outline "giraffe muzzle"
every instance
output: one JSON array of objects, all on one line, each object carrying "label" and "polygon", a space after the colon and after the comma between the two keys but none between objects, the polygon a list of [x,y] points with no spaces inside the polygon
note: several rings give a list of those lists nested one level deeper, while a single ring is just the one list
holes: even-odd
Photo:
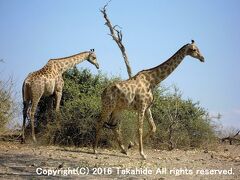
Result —
[{"label": "giraffe muzzle", "polygon": [[202,62],[206,61],[205,60],[203,56],[202,56],[198,59]]},{"label": "giraffe muzzle", "polygon": [[97,62],[95,65],[98,70],[99,68],[99,64]]}]

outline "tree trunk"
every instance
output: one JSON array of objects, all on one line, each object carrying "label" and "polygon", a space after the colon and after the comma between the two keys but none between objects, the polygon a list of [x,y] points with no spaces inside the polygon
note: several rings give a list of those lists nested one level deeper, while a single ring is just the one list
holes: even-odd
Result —
[{"label": "tree trunk", "polygon": [[121,51],[127,70],[129,78],[133,77],[132,76],[132,71],[129,63],[128,58],[125,47],[124,46],[122,42],[122,34],[121,30],[120,30],[116,28],[121,28],[117,25],[113,26],[112,25],[107,15],[106,8],[108,5],[108,4],[110,1],[100,10],[103,15],[104,18],[106,22],[105,23],[106,27],[107,25],[110,31],[110,34],[109,34],[117,44]]}]

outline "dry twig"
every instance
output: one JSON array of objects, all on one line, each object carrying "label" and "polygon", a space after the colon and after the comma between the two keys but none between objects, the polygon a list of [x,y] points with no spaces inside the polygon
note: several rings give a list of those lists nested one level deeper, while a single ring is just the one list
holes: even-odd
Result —
[{"label": "dry twig", "polygon": [[122,42],[123,35],[122,34],[121,27],[117,25],[115,25],[113,26],[107,15],[106,8],[111,1],[111,0],[107,2],[101,10],[100,10],[103,15],[104,18],[106,22],[105,23],[106,27],[107,25],[110,31],[110,34],[109,34],[117,44],[121,51],[122,55],[124,59],[128,74],[129,78],[133,77],[132,76],[131,68],[129,63],[128,58],[125,47],[124,46]]},{"label": "dry twig", "polygon": [[239,134],[240,133],[240,129],[235,135],[226,137],[221,139],[222,142],[229,141],[229,143],[231,146],[233,141],[237,141],[240,142],[240,139],[236,138]]}]

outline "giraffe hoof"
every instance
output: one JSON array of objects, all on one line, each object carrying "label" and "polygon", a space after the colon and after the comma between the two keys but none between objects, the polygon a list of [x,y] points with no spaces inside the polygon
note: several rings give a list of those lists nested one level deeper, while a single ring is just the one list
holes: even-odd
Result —
[{"label": "giraffe hoof", "polygon": [[129,146],[128,144],[128,149],[129,149],[133,147],[134,147],[134,143],[130,141]]},{"label": "giraffe hoof", "polygon": [[122,150],[121,153],[127,155],[127,152],[124,150]]},{"label": "giraffe hoof", "polygon": [[142,159],[145,160],[147,159],[145,154],[141,154]]},{"label": "giraffe hoof", "polygon": [[35,137],[33,139],[34,144],[35,143],[37,143],[37,141]]},{"label": "giraffe hoof", "polygon": [[22,137],[21,140],[21,144],[25,144],[25,138]]}]

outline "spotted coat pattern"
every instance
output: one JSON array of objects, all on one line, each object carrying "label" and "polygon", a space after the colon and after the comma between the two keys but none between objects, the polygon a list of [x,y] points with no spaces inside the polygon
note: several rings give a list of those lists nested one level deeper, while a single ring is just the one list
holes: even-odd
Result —
[{"label": "spotted coat pattern", "polygon": [[32,130],[32,138],[35,143],[36,141],[34,127],[34,115],[39,101],[42,96],[49,96],[55,93],[56,105],[56,111],[59,111],[60,102],[62,95],[62,91],[64,83],[62,75],[65,71],[71,68],[85,60],[86,60],[93,64],[98,68],[99,68],[95,54],[92,50],[84,52],[71,56],[63,58],[54,59],[50,59],[45,66],[41,69],[37,71],[30,73],[26,78],[23,83],[22,91],[23,101],[23,116],[22,137],[22,141],[25,142],[25,128],[26,118],[29,117],[31,122]]},{"label": "spotted coat pattern", "polygon": [[[151,69],[144,70],[139,72],[133,77],[127,80],[114,83],[106,88],[103,92],[101,97],[102,101],[102,107],[100,120],[97,122],[96,129],[96,138],[93,147],[95,153],[103,126],[105,122],[109,122],[109,124],[115,124],[118,119],[116,118],[121,111],[125,109],[131,109],[135,110],[138,114],[138,125],[139,147],[139,152],[143,159],[147,158],[143,151],[143,140],[148,137],[156,131],[156,126],[153,120],[150,108],[153,102],[153,89],[162,81],[172,73],[175,69],[182,61],[186,55],[189,55],[200,60],[200,61],[204,61],[204,58],[201,54],[193,40],[191,44],[186,44],[176,52],[173,56],[163,63],[158,66]],[[116,138],[122,153],[127,154],[122,142],[121,132],[119,128],[115,128],[114,131]],[[145,116],[150,126],[150,129],[143,138],[143,121]],[[131,141],[130,145],[134,144]]]}]

